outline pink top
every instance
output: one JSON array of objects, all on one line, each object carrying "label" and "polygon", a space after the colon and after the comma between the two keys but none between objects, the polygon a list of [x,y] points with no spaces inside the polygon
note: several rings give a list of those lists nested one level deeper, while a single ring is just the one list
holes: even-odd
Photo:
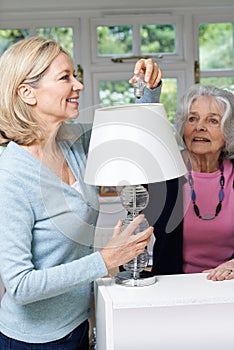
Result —
[{"label": "pink top", "polygon": [[[229,160],[224,160],[224,175],[225,179],[224,192],[224,199],[222,203],[222,211],[212,220],[202,220],[197,217],[193,209],[193,204],[191,200],[191,190],[188,181],[184,187],[184,210],[185,214],[184,218],[183,239],[183,269],[184,273],[197,273],[201,272],[205,269],[213,268],[230,259],[234,251],[234,197],[233,184],[234,176],[233,165]],[[203,173],[192,171],[192,175],[194,180],[194,189],[196,193],[196,203],[200,211],[200,215],[205,215],[214,214],[219,201],[220,179],[220,170],[213,173]]]}]

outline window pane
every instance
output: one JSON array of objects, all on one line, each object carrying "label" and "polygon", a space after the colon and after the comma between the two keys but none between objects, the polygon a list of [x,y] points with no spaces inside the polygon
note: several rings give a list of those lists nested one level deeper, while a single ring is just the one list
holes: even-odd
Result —
[{"label": "window pane", "polygon": [[[119,104],[135,103],[134,89],[132,85],[127,82],[129,81],[123,80],[117,80],[113,81],[101,81],[99,84],[99,92],[100,104],[103,106],[109,106]],[[172,122],[177,108],[177,80],[173,78],[163,79],[162,94],[161,92],[160,102],[164,104],[165,109],[170,122]]]},{"label": "window pane", "polygon": [[199,24],[199,49],[200,69],[203,70],[233,68],[233,27],[231,23],[216,23],[212,24]]},{"label": "window pane", "polygon": [[201,84],[207,85],[211,85],[215,86],[219,88],[225,88],[233,91],[234,93],[234,77],[211,77],[207,78],[200,78]]},{"label": "window pane", "polygon": [[130,103],[134,103],[135,99],[134,94],[134,89],[132,85],[127,82],[129,81],[123,80],[116,80],[114,81],[101,81],[99,84],[99,93],[100,103],[102,106],[106,106],[120,104]]},{"label": "window pane", "polygon": [[160,53],[175,53],[175,29],[173,25],[168,25],[142,25],[140,29],[141,47],[141,54]]},{"label": "window pane", "polygon": [[29,36],[29,30],[27,29],[10,29],[8,30],[0,30],[0,55],[9,47],[13,44],[20,40],[24,39],[25,37]]},{"label": "window pane", "polygon": [[36,35],[39,36],[49,39],[51,39],[55,40],[60,43],[63,48],[73,57],[73,29],[69,27],[62,27],[54,28],[50,27],[52,28],[37,28],[36,31]]},{"label": "window pane", "polygon": [[97,26],[98,46],[98,56],[123,55],[127,55],[132,54],[133,50],[132,39],[132,26]]},{"label": "window pane", "polygon": [[177,108],[177,79],[173,78],[169,78],[165,79],[163,77],[162,81],[163,81],[161,97],[160,98],[160,102],[164,104],[165,109],[169,120],[172,124],[173,122],[174,116],[176,112]]}]

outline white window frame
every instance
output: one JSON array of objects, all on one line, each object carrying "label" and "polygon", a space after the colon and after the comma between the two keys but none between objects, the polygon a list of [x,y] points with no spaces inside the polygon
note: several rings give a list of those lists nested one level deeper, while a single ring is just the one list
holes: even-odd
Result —
[{"label": "white window frame", "polygon": [[177,81],[177,105],[179,104],[184,91],[185,91],[186,87],[186,72],[183,70],[174,70],[168,69],[163,76],[163,78],[167,79],[176,79]]},{"label": "white window frame", "polygon": [[[234,29],[234,15],[222,14],[218,16],[213,14],[208,14],[204,15],[198,15],[194,16],[193,22],[194,24],[194,31],[193,29],[194,37],[193,39],[194,43],[194,47],[195,61],[196,59],[199,63],[199,32],[198,30],[201,23],[207,24],[218,23],[232,23]],[[232,68],[207,70],[203,70],[199,72],[200,76],[200,78],[213,77],[227,77],[234,76],[234,67]],[[234,32],[233,34],[233,54],[234,52]]]},{"label": "white window frame", "polygon": [[[92,63],[102,63],[109,64],[113,55],[107,56],[98,56],[98,49],[97,26],[119,26],[121,25],[132,26],[133,34],[133,50],[132,55],[137,56],[143,55],[140,51],[140,26],[142,25],[153,24],[157,25],[170,24],[175,26],[175,36],[176,34],[175,42],[176,46],[175,49],[175,53],[170,53],[162,54],[165,61],[182,61],[184,60],[183,39],[183,16],[173,15],[168,15],[162,14],[158,15],[157,14],[153,15],[136,15],[110,16],[102,18],[92,18],[91,21],[91,51]],[[151,56],[159,56],[156,54]]]},{"label": "white window frame", "polygon": [[21,19],[15,20],[11,23],[1,20],[0,27],[0,29],[4,30],[5,29],[29,29],[29,35],[33,37],[36,33],[36,29],[45,27],[46,28],[53,27],[51,28],[58,27],[72,27],[73,29],[73,33],[74,37],[73,38],[74,56],[73,58],[75,62],[79,62],[80,60],[78,56],[78,44],[80,41],[79,33],[80,33],[79,27],[80,27],[79,23],[79,19],[63,19],[59,18],[55,19],[46,19],[42,18],[44,19],[30,19],[27,21]]},{"label": "white window frame", "polygon": [[[140,57],[140,46],[139,27],[143,24],[174,24],[176,29],[176,54],[164,54],[162,59],[155,58],[163,72],[163,78],[177,78],[177,88],[178,104],[181,96],[190,85],[194,83],[194,61],[198,59],[198,25],[201,23],[213,23],[230,22],[234,23],[234,15],[229,9],[205,8],[201,15],[199,10],[194,8],[192,14],[191,10],[174,8],[167,11],[167,9],[154,14],[146,13],[136,14],[123,12],[121,13],[105,14],[105,11],[52,11],[44,12],[36,11],[31,13],[29,12],[0,13],[0,29],[21,29],[28,28],[32,36],[36,27],[73,27],[74,31],[74,67],[79,63],[84,70],[84,76],[85,92],[80,94],[80,110],[90,110],[90,120],[94,117],[91,110],[100,104],[99,99],[99,80],[116,80],[121,79],[128,80],[132,74],[135,62],[134,60],[121,63],[113,63],[110,57],[100,57],[97,53],[97,36],[96,27],[99,25],[133,25],[133,54]],[[222,76],[234,76],[234,70],[230,69],[229,70],[213,71],[200,71],[201,77]]]}]

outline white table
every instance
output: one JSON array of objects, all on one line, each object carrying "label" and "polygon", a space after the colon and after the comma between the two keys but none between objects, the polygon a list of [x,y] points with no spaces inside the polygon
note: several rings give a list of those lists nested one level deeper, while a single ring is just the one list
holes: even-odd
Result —
[{"label": "white table", "polygon": [[114,284],[109,277],[97,280],[95,293],[96,305],[97,350],[225,350],[234,350],[234,280],[218,282],[208,281],[205,274],[190,274],[185,275],[158,276],[156,284],[145,287],[127,287]]}]

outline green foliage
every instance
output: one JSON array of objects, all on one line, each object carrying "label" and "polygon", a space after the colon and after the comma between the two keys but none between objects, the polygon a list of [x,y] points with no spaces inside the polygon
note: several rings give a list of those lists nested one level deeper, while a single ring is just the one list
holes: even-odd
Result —
[{"label": "green foliage", "polygon": [[[132,26],[97,26],[98,46],[98,54],[101,55],[129,54],[131,54],[133,46],[132,39]],[[164,52],[170,52],[170,53],[175,51],[175,29],[173,25],[144,25],[140,27],[141,49],[141,54]]]},{"label": "green foliage", "polygon": [[233,93],[234,91],[234,77],[210,77],[208,78],[201,78],[201,84],[208,85],[210,85],[215,86],[219,88],[231,90]]},{"label": "green foliage", "polygon": [[[60,42],[64,49],[73,57],[73,29],[69,27],[65,28],[62,27],[58,28],[48,27],[50,28],[36,28],[36,35],[39,36],[50,39],[54,39],[58,42]],[[25,38],[29,36],[29,29],[12,29],[8,30],[0,30],[0,55],[9,47],[16,42]]]},{"label": "green foliage", "polygon": [[29,36],[29,31],[28,29],[24,29],[18,30],[19,29],[16,29],[12,30],[0,30],[0,54],[1,56],[3,52],[7,50],[8,47],[20,40],[24,39],[24,38]]},{"label": "green foliage", "polygon": [[73,56],[73,29],[70,27],[62,27],[56,28],[50,27],[48,28],[37,28],[36,33],[36,35],[49,39],[52,39],[60,43],[65,50],[69,53],[72,58]]},{"label": "green foliage", "polygon": [[132,26],[97,26],[98,46],[98,55],[105,55],[126,54],[132,54]]},{"label": "green foliage", "polygon": [[125,80],[121,80],[117,81],[106,81],[100,82],[100,102],[102,106],[109,106],[119,104],[123,104],[134,103],[135,97],[134,98],[133,86],[132,86]]},{"label": "green foliage", "polygon": [[169,120],[172,124],[173,122],[174,116],[176,112],[177,108],[177,83],[176,79],[172,79],[166,78],[168,79],[163,79],[162,92],[160,100],[160,102],[164,104],[165,109]]},{"label": "green foliage", "polygon": [[231,23],[213,23],[211,24],[200,24],[199,29],[199,44],[200,66],[201,70],[233,68],[233,27]]},{"label": "green foliage", "polygon": [[141,51],[143,54],[152,53],[162,53],[169,52],[171,53],[175,51],[175,31],[174,26],[170,25],[143,25],[140,30],[141,44]]}]

